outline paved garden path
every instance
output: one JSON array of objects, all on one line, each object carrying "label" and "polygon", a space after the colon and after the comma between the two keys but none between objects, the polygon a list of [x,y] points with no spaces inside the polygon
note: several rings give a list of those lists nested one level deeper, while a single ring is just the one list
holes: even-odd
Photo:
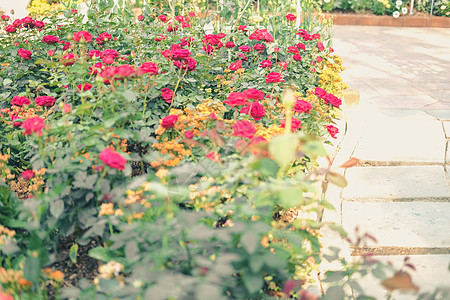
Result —
[{"label": "paved garden path", "polygon": [[[358,225],[361,231],[368,231],[377,238],[378,243],[369,243],[369,249],[360,249],[359,254],[369,251],[380,255],[379,259],[391,261],[400,268],[405,254],[409,256],[417,271],[411,273],[414,282],[421,288],[421,292],[429,291],[440,285],[450,286],[450,190],[449,186],[450,154],[448,147],[450,136],[450,29],[347,26],[334,26],[334,52],[342,57],[346,68],[343,74],[344,81],[353,89],[358,90],[361,96],[359,105],[348,106],[344,111],[347,130],[339,145],[335,166],[351,157],[358,157],[362,162],[361,166],[347,169],[345,175],[349,184],[344,190],[337,193],[331,192],[331,198],[338,211],[325,216],[330,220],[339,221],[349,233]],[[368,280],[363,284],[380,300],[386,293],[378,283]],[[394,294],[394,299],[417,299],[412,295]],[[345,131],[345,127],[341,125],[341,131]]]}]

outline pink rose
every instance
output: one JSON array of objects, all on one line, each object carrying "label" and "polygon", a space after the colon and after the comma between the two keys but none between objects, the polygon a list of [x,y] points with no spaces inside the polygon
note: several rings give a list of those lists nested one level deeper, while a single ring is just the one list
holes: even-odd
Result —
[{"label": "pink rose", "polygon": [[299,49],[306,50],[306,48],[305,44],[301,43],[299,43],[295,46]]},{"label": "pink rose", "polygon": [[161,15],[157,17],[160,21],[165,22],[163,23],[167,22],[168,19],[167,16],[163,15]]},{"label": "pink rose", "polygon": [[81,92],[82,91],[86,91],[90,90],[93,86],[89,83],[85,83],[83,84],[79,84],[77,87],[77,91]]},{"label": "pink rose", "polygon": [[[292,117],[291,130],[291,131],[295,131],[300,128],[301,128],[301,121],[297,119],[293,118]],[[285,125],[286,120],[285,119],[281,120],[280,124],[282,128],[285,128],[286,123]]]},{"label": "pink rose", "polygon": [[336,134],[339,133],[338,127],[337,129],[336,127],[332,125],[327,125],[329,126],[325,126],[325,127],[331,136],[332,138],[336,139]]},{"label": "pink rose", "polygon": [[50,96],[40,96],[35,98],[35,103],[40,106],[47,107],[53,106],[55,103],[55,98]]},{"label": "pink rose", "polygon": [[144,19],[144,16],[142,14],[138,16],[138,20],[141,21],[145,20]]},{"label": "pink rose", "polygon": [[247,26],[248,25],[240,25],[238,28],[238,30],[245,32],[248,31],[246,30]]},{"label": "pink rose", "polygon": [[65,66],[69,66],[74,64],[75,62],[75,55],[73,53],[69,53],[65,55],[60,59],[60,63],[64,65]]},{"label": "pink rose", "polygon": [[62,110],[64,113],[70,113],[72,110],[72,108],[69,104],[65,103],[64,104]]},{"label": "pink rose", "polygon": [[262,105],[258,102],[254,102],[244,107],[240,110],[240,113],[250,114],[253,118],[255,121],[259,121],[260,119],[266,115],[266,113],[263,105]]},{"label": "pink rose", "polygon": [[192,139],[194,136],[193,132],[189,130],[190,131],[185,131],[184,135],[186,139]]},{"label": "pink rose", "polygon": [[280,73],[276,72],[272,72],[268,74],[267,73],[266,79],[266,83],[271,83],[284,82],[284,80],[281,75]]},{"label": "pink rose", "polygon": [[55,36],[51,35],[46,35],[42,38],[42,42],[46,43],[47,44],[51,45],[55,44],[59,42],[59,38]]},{"label": "pink rose", "polygon": [[114,150],[110,148],[106,148],[100,152],[99,159],[108,166],[119,170],[123,170],[125,169],[126,159],[124,158],[118,153]]},{"label": "pink rose", "polygon": [[114,78],[117,79],[122,79],[126,78],[131,77],[134,75],[135,75],[135,70],[133,66],[129,65],[122,65],[117,67],[116,67],[114,71]]},{"label": "pink rose", "polygon": [[264,52],[265,46],[261,44],[257,44],[253,46],[253,49],[259,52],[260,54],[263,50]]},{"label": "pink rose", "polygon": [[296,16],[292,14],[288,14],[284,17],[289,21],[295,21],[296,17]]},{"label": "pink rose", "polygon": [[165,117],[164,117],[161,122],[161,126],[167,129],[173,127],[177,121],[178,120],[178,116],[176,115],[169,115]]},{"label": "pink rose", "polygon": [[220,154],[215,152],[211,152],[209,153],[205,156],[206,158],[216,162],[219,162],[220,160]]},{"label": "pink rose", "polygon": [[238,60],[238,61],[235,62],[237,63],[231,63],[229,68],[227,69],[235,71],[241,68],[242,66],[242,60]]},{"label": "pink rose", "polygon": [[301,61],[302,59],[301,55],[299,54],[295,54],[294,56],[293,54],[293,59],[296,61]]},{"label": "pink rose", "polygon": [[111,40],[112,39],[112,35],[108,33],[104,32],[102,33],[100,33],[98,37],[95,40],[95,41],[98,45],[102,45],[107,41]]},{"label": "pink rose", "polygon": [[225,47],[228,48],[232,48],[236,47],[236,46],[233,41],[228,41],[227,43],[226,41]]},{"label": "pink rose", "polygon": [[288,47],[288,48],[287,52],[293,54],[298,54],[299,52],[298,48],[295,46],[292,46]]},{"label": "pink rose", "polygon": [[100,57],[103,58],[107,56],[112,56],[114,58],[119,58],[120,56],[120,55],[116,50],[112,49],[107,49],[103,50],[100,54]]},{"label": "pink rose", "polygon": [[12,100],[11,99],[11,104],[17,106],[31,105],[29,104],[31,103],[30,100],[26,97],[14,96]]},{"label": "pink rose", "polygon": [[245,96],[249,99],[258,100],[263,100],[265,96],[264,92],[261,91],[257,89],[246,89],[248,90],[244,91]]},{"label": "pink rose", "polygon": [[24,135],[30,135],[34,133],[35,133],[39,136],[43,135],[42,134],[42,130],[44,127],[44,121],[41,117],[37,116],[28,119],[23,122],[22,126],[24,129]]},{"label": "pink rose", "polygon": [[321,42],[317,42],[316,45],[319,51],[324,51],[324,49],[325,49],[323,44]]},{"label": "pink rose", "polygon": [[161,90],[161,96],[164,100],[166,102],[170,104],[171,103],[173,98],[174,98],[174,92],[168,88],[164,88],[162,89]]},{"label": "pink rose", "polygon": [[28,181],[35,177],[35,172],[32,170],[27,170],[22,172],[22,176],[25,181]]},{"label": "pink rose", "polygon": [[159,71],[158,67],[157,67],[156,63],[150,62],[145,62],[139,67],[138,72],[141,75],[146,74],[153,75],[157,75]]},{"label": "pink rose", "polygon": [[235,123],[232,127],[233,131],[233,136],[242,137],[252,139],[254,135],[257,131],[253,123],[249,121],[245,120],[240,120]]},{"label": "pink rose", "polygon": [[298,113],[308,113],[309,115],[309,111],[312,109],[312,105],[308,102],[304,100],[297,100],[296,104],[294,105],[293,110]]},{"label": "pink rose", "polygon": [[228,95],[227,100],[223,101],[224,103],[229,105],[232,107],[244,105],[246,105],[248,104],[247,97],[244,93],[237,92],[233,92]]},{"label": "pink rose", "polygon": [[244,45],[237,48],[242,52],[245,53],[252,51],[252,48],[246,45]]},{"label": "pink rose", "polygon": [[268,60],[263,60],[260,65],[261,68],[268,68],[272,67],[272,63]]},{"label": "pink rose", "polygon": [[20,57],[24,59],[31,59],[32,53],[31,51],[21,48],[17,51],[17,52]]},{"label": "pink rose", "polygon": [[77,42],[84,43],[88,43],[92,42],[92,37],[93,37],[89,32],[85,31],[81,31],[73,33],[73,38],[72,40]]}]

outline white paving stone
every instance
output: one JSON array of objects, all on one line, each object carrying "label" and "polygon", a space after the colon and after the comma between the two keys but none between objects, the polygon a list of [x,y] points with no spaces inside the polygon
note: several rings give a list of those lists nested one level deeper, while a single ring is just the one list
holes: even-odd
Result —
[{"label": "white paving stone", "polygon": [[384,117],[376,120],[372,119],[368,120],[364,131],[355,151],[354,156],[362,160],[377,161],[402,162],[417,162],[440,163],[444,163],[445,145],[445,135],[440,121],[414,120],[400,120],[393,118]]},{"label": "white paving stone", "polygon": [[445,134],[447,138],[450,138],[450,121],[444,121],[443,123]]},{"label": "white paving stone", "polygon": [[360,227],[360,232],[368,232],[377,238],[377,243],[371,243],[370,246],[398,247],[450,247],[450,217],[450,202],[356,202],[344,201],[342,211],[343,227],[348,232],[353,232],[356,227]]},{"label": "white paving stone", "polygon": [[448,197],[450,202],[450,190],[446,178],[443,166],[431,165],[433,166],[393,166],[371,167],[357,167],[348,169],[345,175],[349,184],[343,191],[342,198],[348,200],[377,200],[381,201],[396,200],[411,200],[416,199],[421,200],[425,200]]},{"label": "white paving stone", "polygon": [[[411,255],[409,262],[415,266],[416,271],[406,270],[411,275],[413,283],[420,288],[419,293],[432,292],[438,287],[445,287],[450,288],[450,278],[448,268],[450,261],[450,255]],[[377,299],[386,299],[387,291],[379,284],[379,280],[370,275],[367,277],[360,280],[359,282],[366,294],[374,297]],[[386,263],[391,262],[395,268],[400,269],[403,264],[404,256],[375,256],[374,258]],[[393,292],[391,300],[410,300],[418,298],[418,294],[396,292]],[[435,298],[438,299],[450,299],[448,298]]]}]

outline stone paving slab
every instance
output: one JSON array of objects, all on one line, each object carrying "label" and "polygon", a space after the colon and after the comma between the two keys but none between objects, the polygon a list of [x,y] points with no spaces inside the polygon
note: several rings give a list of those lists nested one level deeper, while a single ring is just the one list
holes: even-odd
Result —
[{"label": "stone paving slab", "polygon": [[437,119],[441,120],[450,120],[450,109],[426,109],[425,112],[433,116]]},{"label": "stone paving slab", "polygon": [[448,197],[450,202],[450,192],[443,166],[432,165],[430,166],[389,166],[367,167],[356,167],[348,169],[345,175],[349,184],[343,191],[342,196],[344,200],[359,200],[378,201],[401,200],[441,200]]},{"label": "stone paving slab", "polygon": [[374,104],[378,107],[383,108],[391,108],[396,109],[400,108],[413,109],[420,109],[433,104],[434,104],[440,101],[436,99],[423,93],[420,95],[391,95],[387,96],[385,95],[372,97],[368,99],[368,103]]},{"label": "stone paving slab", "polygon": [[367,121],[367,125],[355,150],[354,156],[363,160],[374,161],[407,162],[444,163],[445,149],[445,135],[441,123],[437,121],[403,120],[399,120],[392,118],[384,118],[382,119],[371,119]]},{"label": "stone paving slab", "polygon": [[349,232],[354,232],[355,227],[359,227],[361,232],[368,232],[374,236],[378,241],[376,244],[371,242],[368,246],[389,247],[450,247],[450,218],[450,202],[356,202],[344,201],[342,210],[343,228]]},{"label": "stone paving slab", "polygon": [[433,116],[421,110],[411,109],[406,109],[402,108],[404,109],[380,109],[378,110],[382,115],[390,118],[394,118],[398,120],[402,119],[409,120],[425,120],[432,121],[437,119]]},{"label": "stone paving slab", "polygon": [[[447,269],[450,262],[450,255],[415,255],[409,256],[410,260],[409,260],[415,267],[417,271],[407,270],[407,272],[411,275],[413,283],[419,287],[419,294],[427,292],[433,292],[437,287],[442,286],[450,288],[450,278],[448,269]],[[373,296],[377,299],[386,299],[387,291],[379,283],[378,285],[379,280],[370,275],[360,280],[359,282],[363,288],[367,295]],[[402,256],[375,256],[374,258],[386,263],[391,262],[396,269],[400,269],[403,263],[404,257]],[[408,300],[417,299],[418,294],[410,293],[402,293],[398,291],[393,292],[391,300]],[[437,298],[445,300],[449,298]]]}]

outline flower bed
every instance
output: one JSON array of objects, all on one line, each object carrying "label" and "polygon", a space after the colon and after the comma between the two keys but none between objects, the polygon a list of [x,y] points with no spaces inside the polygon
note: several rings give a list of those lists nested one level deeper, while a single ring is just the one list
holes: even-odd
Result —
[{"label": "flower bed", "polygon": [[[102,3],[90,5],[86,18],[73,9],[41,21],[28,17],[21,20],[8,20],[0,36],[1,177],[2,181],[1,242],[0,281],[3,291],[18,298],[31,299],[59,294],[62,283],[61,297],[88,299],[111,297],[124,299],[209,298],[257,298],[295,294],[315,299],[304,290],[311,280],[311,273],[323,258],[334,259],[323,255],[318,236],[320,227],[328,226],[341,232],[338,226],[319,222],[323,209],[332,207],[322,195],[329,181],[344,187],[346,179],[328,169],[317,169],[317,157],[326,155],[322,143],[338,134],[333,121],[339,116],[340,98],[345,87],[340,78],[341,60],[332,53],[329,37],[330,24],[311,17],[297,29],[294,14],[271,17],[270,24],[258,18],[254,24],[246,21],[252,11],[237,10],[230,21],[188,10],[176,14],[146,8],[136,21],[131,10],[117,10]],[[89,263],[95,280],[88,282],[73,275],[73,264]],[[321,190],[316,185],[326,176]],[[353,160],[342,167],[349,167],[357,163]],[[93,259],[102,261],[99,270]],[[84,259],[88,251],[92,260]],[[273,33],[267,26],[279,29]]]}]

